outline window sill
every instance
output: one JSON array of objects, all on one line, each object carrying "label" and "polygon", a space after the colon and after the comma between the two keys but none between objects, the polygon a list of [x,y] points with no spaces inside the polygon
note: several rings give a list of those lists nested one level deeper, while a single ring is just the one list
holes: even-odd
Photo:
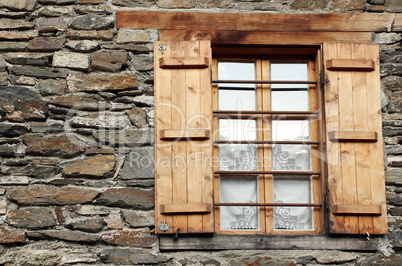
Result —
[{"label": "window sill", "polygon": [[368,241],[365,236],[313,236],[284,236],[262,235],[210,235],[206,236],[194,235],[179,235],[177,239],[172,235],[159,235],[160,247],[160,251],[195,250],[264,250],[275,249],[298,250],[333,250],[356,251],[375,251],[379,250],[379,242],[382,236],[372,237]]}]

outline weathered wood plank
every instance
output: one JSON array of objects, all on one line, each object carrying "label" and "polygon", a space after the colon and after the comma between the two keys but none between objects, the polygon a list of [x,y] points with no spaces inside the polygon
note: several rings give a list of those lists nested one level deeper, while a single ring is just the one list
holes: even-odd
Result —
[{"label": "weathered wood plank", "polygon": [[[332,208],[332,213],[334,214],[338,214],[345,215],[343,214],[356,215],[381,215],[381,206],[379,205],[333,205]],[[367,231],[362,231],[362,233],[366,232]]]},{"label": "weathered wood plank", "polygon": [[161,30],[159,33],[161,41],[178,40],[210,40],[214,44],[233,44],[256,45],[319,45],[324,42],[346,42],[371,43],[371,32],[281,32],[259,31],[220,31],[212,30],[208,31],[204,30],[197,31],[193,30]]},{"label": "weathered wood plank", "polygon": [[[330,131],[329,133],[329,137],[330,141],[339,142],[374,142],[378,141],[378,139],[377,132],[369,131]],[[364,110],[359,110],[362,111]]]},{"label": "weathered wood plank", "polygon": [[212,209],[212,204],[200,203],[190,203],[186,204],[162,204],[160,207],[161,213],[166,214],[190,213],[211,213]]},{"label": "weathered wood plank", "polygon": [[181,69],[190,68],[206,68],[209,66],[209,62],[208,58],[201,58],[181,57],[171,57],[167,58],[160,58],[160,67],[166,69],[171,69],[173,68],[178,69],[183,68]]},{"label": "weathered wood plank", "polygon": [[188,139],[195,140],[205,140],[210,139],[210,130],[206,129],[172,129],[168,130],[161,130],[160,133],[160,139],[163,140],[190,140]]},{"label": "weathered wood plank", "polygon": [[380,31],[386,31],[392,22],[393,14],[371,14],[367,13],[357,14],[277,14],[255,13],[251,14],[233,13],[215,13],[193,12],[146,11],[140,10],[126,11],[117,11],[117,28],[155,29],[196,30],[210,30],[275,31],[301,32],[322,31],[340,32],[343,31],[361,31],[365,32]]},{"label": "weathered wood plank", "polygon": [[354,71],[373,71],[375,68],[375,64],[373,60],[355,59],[349,59],[351,60],[345,59],[330,59],[332,60],[328,60],[326,65],[328,70],[333,70]]},{"label": "weathered wood plank", "polygon": [[368,241],[362,237],[342,237],[342,238],[322,236],[288,236],[250,235],[243,236],[237,235],[217,235],[201,237],[179,235],[177,240],[172,236],[160,236],[159,248],[163,251],[192,250],[267,250],[271,249],[300,250],[306,249],[311,250],[338,250],[361,251],[377,251],[379,248],[379,238],[373,237]]}]

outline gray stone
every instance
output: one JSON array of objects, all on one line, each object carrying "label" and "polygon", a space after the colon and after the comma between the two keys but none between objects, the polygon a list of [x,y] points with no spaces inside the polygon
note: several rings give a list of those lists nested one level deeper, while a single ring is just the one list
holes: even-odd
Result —
[{"label": "gray stone", "polygon": [[93,55],[92,59],[91,68],[94,70],[106,71],[111,72],[116,72],[120,71],[123,67],[127,65],[128,53],[124,51],[98,51]]},{"label": "gray stone", "polygon": [[390,155],[401,155],[402,153],[402,145],[387,145],[386,148],[387,154]]},{"label": "gray stone", "polygon": [[113,27],[114,21],[115,20],[111,17],[104,17],[91,14],[80,16],[74,18],[72,22],[70,27],[73,29],[80,30],[99,30],[108,28]]},{"label": "gray stone", "polygon": [[114,30],[104,30],[92,31],[72,30],[68,30],[67,35],[70,39],[93,39],[100,40],[109,41],[113,40],[115,34]]},{"label": "gray stone", "polygon": [[15,41],[20,40],[18,41],[25,40],[29,40],[37,36],[38,36],[38,31],[34,30],[29,30],[31,31],[0,31],[0,39],[3,40],[11,40]]},{"label": "gray stone", "polygon": [[341,252],[338,252],[330,254],[325,254],[321,255],[316,258],[319,263],[328,264],[336,264],[350,262],[356,260],[358,257],[358,255],[351,253]]},{"label": "gray stone", "polygon": [[22,208],[17,210],[9,212],[7,216],[7,223],[10,225],[21,228],[38,229],[52,227],[58,224],[52,210],[48,208]]},{"label": "gray stone", "polygon": [[126,113],[128,116],[132,124],[138,128],[143,128],[147,126],[146,113],[143,109],[133,106],[130,110],[126,111]]},{"label": "gray stone", "polygon": [[154,98],[153,96],[141,95],[139,96],[134,97],[134,102],[136,106],[141,107],[149,107],[154,106]]},{"label": "gray stone", "polygon": [[21,122],[25,121],[40,120],[44,120],[48,109],[45,102],[44,103],[38,94],[24,87],[12,86],[7,87],[0,87],[0,114],[6,119],[10,121]]},{"label": "gray stone", "polygon": [[195,4],[193,0],[157,0],[156,6],[163,8],[194,8],[195,6]]},{"label": "gray stone", "polygon": [[283,7],[283,3],[277,2],[263,2],[259,3],[239,3],[237,6],[238,9],[242,10],[255,11],[253,10],[268,11],[281,11]]},{"label": "gray stone", "polygon": [[27,176],[35,178],[44,179],[50,179],[55,177],[58,171],[58,168],[54,166],[29,164],[31,165],[23,166],[19,166],[3,167],[3,168],[1,172],[6,175],[21,176]]},{"label": "gray stone", "polygon": [[124,44],[104,44],[103,43],[102,48],[116,50],[122,50],[129,51],[135,54],[147,54],[152,51],[153,51],[153,47],[152,44],[148,43],[143,44],[131,43],[128,43]]},{"label": "gray stone", "polygon": [[402,76],[402,63],[395,64],[389,63],[385,63],[387,64],[381,64],[380,68],[380,72],[381,76],[392,75],[398,75]]},{"label": "gray stone", "polygon": [[77,2],[77,0],[39,0],[39,3],[44,4],[49,4],[62,5],[73,4]]},{"label": "gray stone", "polygon": [[154,6],[154,0],[112,0],[113,5],[119,6],[130,7],[143,7],[148,8]]},{"label": "gray stone", "polygon": [[22,154],[20,154],[18,150],[18,146],[15,144],[2,144],[4,145],[0,145],[0,156],[3,157],[7,157],[22,156]]},{"label": "gray stone", "polygon": [[32,133],[52,133],[63,132],[64,130],[64,125],[61,123],[42,122],[31,122],[30,125]]},{"label": "gray stone", "polygon": [[60,37],[36,37],[29,43],[28,48],[31,51],[55,51],[60,50],[63,46],[66,40],[66,38]]},{"label": "gray stone", "polygon": [[10,69],[12,74],[30,76],[40,78],[65,78],[67,77],[67,73],[65,70],[59,69],[50,68],[42,67],[22,66],[15,66]]},{"label": "gray stone", "polygon": [[90,64],[90,60],[89,55],[80,53],[68,52],[63,51],[59,51],[54,54],[53,59],[53,66],[56,67],[63,67],[81,70],[85,70],[89,69]]},{"label": "gray stone", "polygon": [[401,13],[402,11],[402,6],[400,0],[386,0],[385,3],[385,8],[387,12],[394,12]]},{"label": "gray stone", "polygon": [[6,71],[2,71],[1,73],[0,71],[0,86],[4,86],[8,85],[8,75]]},{"label": "gray stone", "polygon": [[18,243],[24,243],[26,240],[25,236],[25,232],[21,230],[17,230],[4,226],[0,226],[0,242],[1,244]]},{"label": "gray stone", "polygon": [[402,232],[391,232],[388,234],[388,238],[391,240],[391,244],[393,248],[395,251],[399,251],[402,250]]},{"label": "gray stone", "polygon": [[385,0],[369,0],[370,5],[371,4],[378,5],[383,5],[385,2]]},{"label": "gray stone", "polygon": [[99,142],[113,146],[141,146],[154,143],[154,137],[153,130],[149,129],[129,129],[131,130],[126,130],[115,132],[117,131],[97,131],[93,132],[93,137],[99,141]]},{"label": "gray stone", "polygon": [[397,206],[402,206],[402,197],[398,196],[387,196],[387,204]]},{"label": "gray stone", "polygon": [[36,25],[32,22],[31,22],[23,20],[18,20],[5,18],[1,18],[3,19],[0,19],[0,30],[24,30],[31,29]]},{"label": "gray stone", "polygon": [[203,8],[230,8],[234,6],[233,1],[229,0],[217,0],[213,1],[207,0],[200,0],[199,3],[199,5]]},{"label": "gray stone", "polygon": [[26,125],[25,124],[15,123],[9,123],[4,122],[0,123],[0,136],[7,137],[17,137],[26,133],[29,132],[29,131]]},{"label": "gray stone", "polygon": [[87,205],[83,205],[81,206],[77,206],[72,210],[75,212],[80,215],[86,215],[90,216],[97,215],[106,215],[110,213],[111,212],[110,208],[99,206]]},{"label": "gray stone", "polygon": [[366,3],[364,7],[365,12],[375,12],[380,13],[384,12],[385,8],[384,6],[380,5],[374,5],[368,4]]},{"label": "gray stone", "polygon": [[7,53],[4,58],[6,61],[12,64],[28,65],[47,66],[51,63],[52,54],[46,53],[23,53],[19,52],[21,53]]},{"label": "gray stone", "polygon": [[150,29],[148,30],[126,29],[119,29],[116,42],[119,44],[130,43],[149,43],[154,42],[158,40],[158,32],[159,31]]},{"label": "gray stone", "polygon": [[101,4],[100,5],[86,6],[78,6],[74,7],[74,9],[78,14],[83,15],[93,13],[93,14],[102,15],[108,15],[113,13],[113,12],[112,8],[107,5]]},{"label": "gray stone", "polygon": [[43,33],[48,32],[53,32],[66,31],[68,26],[67,27],[67,23],[64,19],[60,18],[45,18],[41,17],[36,20],[36,24],[39,31],[39,32]]},{"label": "gray stone", "polygon": [[66,43],[65,46],[71,50],[77,52],[92,52],[98,49],[99,47],[99,43],[95,41],[85,40],[81,41],[77,41],[71,40]]},{"label": "gray stone", "polygon": [[64,94],[65,88],[66,90],[67,85],[66,81],[63,79],[45,79],[47,80],[43,80],[39,81],[39,90],[41,94],[45,96],[52,95],[60,95]]},{"label": "gray stone", "polygon": [[136,55],[138,56],[134,56],[131,61],[131,64],[134,68],[135,69],[139,71],[149,71],[153,69],[154,65],[153,58],[152,56],[142,55]]},{"label": "gray stone", "polygon": [[7,10],[0,10],[0,17],[5,18],[23,18],[27,16],[27,12],[19,12],[17,11],[15,12]]},{"label": "gray stone", "polygon": [[98,196],[99,192],[94,190],[84,188],[72,187],[58,187],[43,185],[31,185],[33,186],[19,187],[13,187],[9,189],[7,196],[10,201],[15,201],[19,204],[26,205],[63,205],[80,204],[87,203],[91,202]]},{"label": "gray stone", "polygon": [[108,104],[98,95],[66,95],[64,96],[60,96],[50,99],[49,102],[54,105],[59,106],[65,108],[51,107],[50,108],[51,111],[60,114],[68,114],[69,117],[74,116],[77,110],[98,111],[106,110],[108,108]]},{"label": "gray stone", "polygon": [[108,232],[101,235],[101,239],[105,242],[111,244],[126,246],[138,247],[149,248],[153,246],[156,241],[155,236],[151,236],[148,230],[136,230],[136,231],[121,230],[119,231]]},{"label": "gray stone", "polygon": [[136,228],[141,227],[151,227],[155,226],[155,214],[152,212],[145,212],[133,211],[123,210],[122,214],[125,221],[126,222],[132,227]]},{"label": "gray stone", "polygon": [[0,214],[3,215],[7,213],[7,201],[5,197],[0,197]]},{"label": "gray stone", "polygon": [[402,90],[402,77],[398,76],[385,76],[381,81],[381,82],[385,88],[386,89],[391,91],[395,91]]},{"label": "gray stone", "polygon": [[117,91],[129,89],[133,89],[138,87],[138,83],[135,75],[127,73],[110,74],[98,73],[91,73],[89,74],[72,74],[67,77],[67,82],[69,91],[74,92],[83,92],[81,91],[90,92],[113,91]]},{"label": "gray stone", "polygon": [[100,254],[100,258],[102,262],[106,263],[119,264],[129,265],[136,264],[156,264],[161,265],[168,261],[168,257],[164,255],[160,254],[154,254],[150,251],[146,250],[133,249],[123,248],[110,248],[106,249],[103,249]]},{"label": "gray stone", "polygon": [[401,35],[397,33],[378,33],[376,34],[375,35],[374,42],[378,44],[390,44],[398,42],[402,39]]},{"label": "gray stone", "polygon": [[398,51],[389,51],[381,53],[380,58],[381,63],[402,63],[402,54]]},{"label": "gray stone", "polygon": [[96,218],[92,219],[88,219],[76,221],[66,224],[66,228],[68,228],[74,230],[78,230],[91,233],[95,233],[101,231],[105,223],[103,219],[99,218]]},{"label": "gray stone", "polygon": [[131,151],[127,157],[123,167],[120,173],[119,178],[124,179],[143,179],[154,178],[154,147],[142,147],[140,148],[136,148]]},{"label": "gray stone", "polygon": [[61,7],[55,6],[45,6],[39,9],[39,15],[47,17],[55,17],[66,16],[71,12],[70,9],[72,8],[68,7],[64,7],[60,6]]},{"label": "gray stone", "polygon": [[78,177],[99,178],[110,177],[114,172],[115,161],[116,161],[115,155],[99,155],[95,156],[92,156],[74,161],[68,162],[61,165],[63,175],[69,177]]},{"label": "gray stone", "polygon": [[20,51],[24,50],[28,47],[28,43],[20,42],[0,42],[0,51]]},{"label": "gray stone", "polygon": [[115,115],[111,114],[99,113],[100,114],[89,115],[80,117],[76,116],[70,119],[70,125],[73,127],[81,127],[101,129],[122,129],[128,127],[129,123],[127,116]]},{"label": "gray stone", "polygon": [[120,213],[112,213],[105,219],[107,226],[108,229],[123,229],[123,221],[122,221]]},{"label": "gray stone", "polygon": [[0,185],[28,185],[30,180],[29,179],[28,177],[20,176],[2,176],[2,178],[0,180]]},{"label": "gray stone", "polygon": [[63,240],[67,241],[80,242],[91,243],[96,242],[98,241],[100,237],[98,235],[85,233],[76,231],[68,230],[48,230],[44,231],[34,231],[38,238],[39,237],[51,238]]},{"label": "gray stone", "polygon": [[395,91],[394,93],[393,91],[389,100],[388,108],[387,109],[389,113],[402,113],[402,91]]},{"label": "gray stone", "polygon": [[127,110],[132,109],[133,105],[131,104],[117,103],[111,102],[110,109],[112,111],[123,111]]},{"label": "gray stone", "polygon": [[398,186],[402,186],[402,169],[394,168],[396,169],[389,169],[385,172],[386,178],[386,184],[389,185]]},{"label": "gray stone", "polygon": [[346,0],[332,0],[332,6],[334,11],[339,12],[362,12],[364,9],[364,5],[366,1],[367,0],[356,0],[352,1]]},{"label": "gray stone", "polygon": [[135,188],[110,188],[100,195],[100,197],[94,202],[97,204],[109,206],[113,207],[132,208],[143,210],[148,210],[154,208],[154,195],[153,191],[147,190],[143,190]]},{"label": "gray stone", "polygon": [[35,86],[36,84],[36,78],[32,77],[19,76],[14,82],[15,85],[20,85]]},{"label": "gray stone", "polygon": [[312,10],[317,8],[321,8],[323,9],[325,8],[327,4],[327,0],[295,0],[290,6],[296,9],[308,10]]},{"label": "gray stone", "polygon": [[1,0],[0,3],[0,7],[4,7],[9,9],[12,10],[19,10],[30,11],[34,10],[37,5],[37,1],[35,0]]}]

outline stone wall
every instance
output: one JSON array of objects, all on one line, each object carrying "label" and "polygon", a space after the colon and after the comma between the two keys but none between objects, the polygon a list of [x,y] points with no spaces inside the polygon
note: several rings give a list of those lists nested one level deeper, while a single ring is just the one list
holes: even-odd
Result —
[{"label": "stone wall", "polygon": [[342,263],[369,265],[375,262],[388,263],[401,262],[402,236],[401,232],[402,196],[402,73],[401,32],[380,33],[373,36],[375,42],[381,45],[381,73],[384,96],[383,123],[388,168],[386,174],[390,235],[383,238],[383,251],[375,253],[356,253],[336,251],[247,251],[160,253],[154,233],[153,130],[153,64],[152,43],[158,39],[158,31],[151,30],[116,29],[116,9],[135,8],[158,10],[169,9],[186,10],[190,9],[238,12],[260,11],[294,13],[312,12],[317,13],[342,12],[402,12],[401,0],[254,0],[60,0],[0,0],[0,260],[1,265],[110,264],[232,265],[276,263],[280,265]]}]

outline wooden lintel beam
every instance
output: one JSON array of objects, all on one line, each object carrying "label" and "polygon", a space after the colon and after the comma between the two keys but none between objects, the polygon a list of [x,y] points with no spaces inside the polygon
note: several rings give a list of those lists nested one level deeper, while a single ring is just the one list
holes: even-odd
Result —
[{"label": "wooden lintel beam", "polygon": [[234,31],[198,30],[161,30],[159,33],[159,37],[161,41],[167,41],[182,40],[186,41],[209,40],[214,44],[231,44],[254,45],[319,45],[324,42],[343,42],[366,43],[371,43],[371,32],[280,32],[258,31]]},{"label": "wooden lintel beam", "polygon": [[195,68],[207,68],[209,65],[208,58],[200,58],[180,57],[162,57],[164,58],[160,58],[160,68],[167,69],[176,69]]},{"label": "wooden lintel beam", "polygon": [[336,215],[381,215],[381,206],[379,205],[333,205],[332,208],[332,213]]},{"label": "wooden lintel beam", "polygon": [[372,60],[347,59],[330,59],[332,60],[327,60],[326,64],[326,68],[329,70],[352,71],[371,71],[375,70],[375,62]]},{"label": "wooden lintel beam", "polygon": [[212,204],[204,203],[188,203],[182,204],[176,203],[178,204],[161,204],[160,206],[160,210],[162,214],[170,214],[189,213],[210,213],[212,210]]},{"label": "wooden lintel beam", "polygon": [[185,140],[189,139],[194,140],[206,140],[210,138],[210,130],[206,129],[164,129],[166,130],[161,130],[159,135],[161,140]]},{"label": "wooden lintel beam", "polygon": [[335,142],[376,142],[378,141],[378,137],[377,132],[371,131],[331,131],[327,134],[329,134],[329,140]]},{"label": "wooden lintel beam", "polygon": [[278,14],[254,13],[250,14],[234,13],[189,12],[155,11],[138,10],[126,11],[117,11],[117,27],[121,28],[185,30],[189,29],[196,30],[220,30],[243,31],[310,32],[320,31],[329,32],[340,32],[344,31],[363,32],[370,32],[374,31],[378,32],[387,31],[393,20],[393,14],[375,14],[371,13],[351,14]]}]

